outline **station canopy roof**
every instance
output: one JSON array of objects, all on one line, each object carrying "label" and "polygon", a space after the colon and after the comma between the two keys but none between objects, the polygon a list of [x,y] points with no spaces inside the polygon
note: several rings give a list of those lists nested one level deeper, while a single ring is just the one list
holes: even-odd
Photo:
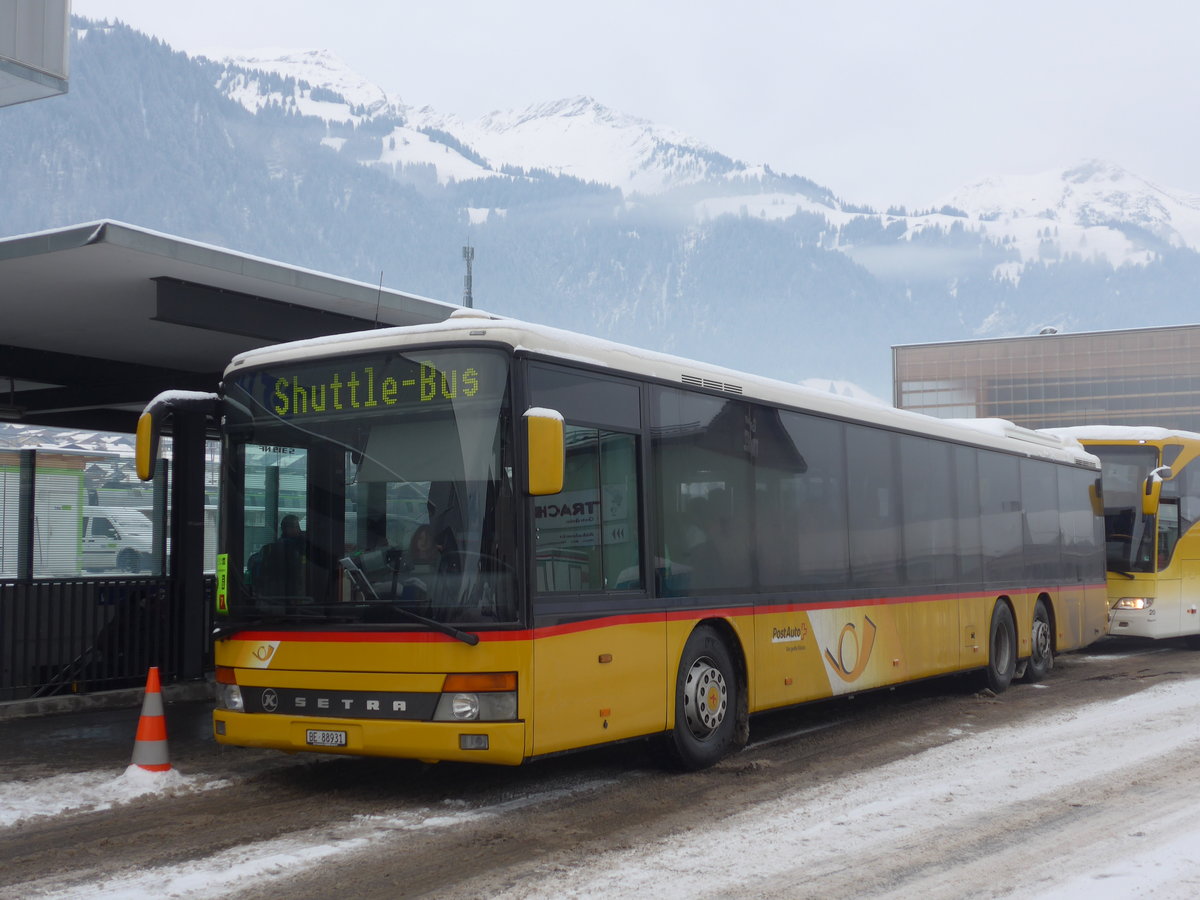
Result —
[{"label": "station canopy roof", "polygon": [[239,352],[283,341],[395,325],[422,324],[444,320],[457,307],[446,303],[287,265],[107,220],[3,239],[0,247],[0,421],[132,433],[140,410],[157,393],[166,389],[215,390],[225,365]]}]

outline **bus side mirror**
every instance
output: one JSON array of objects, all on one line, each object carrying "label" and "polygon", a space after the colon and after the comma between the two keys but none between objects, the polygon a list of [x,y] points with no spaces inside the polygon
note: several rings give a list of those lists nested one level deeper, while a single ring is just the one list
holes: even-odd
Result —
[{"label": "bus side mirror", "polygon": [[528,490],[531,496],[542,496],[560,493],[563,489],[565,462],[564,424],[562,416],[554,410],[531,408],[523,414],[527,424],[528,457],[527,462]]},{"label": "bus side mirror", "polygon": [[1097,517],[1103,518],[1104,514],[1104,501],[1101,482],[1099,479],[1090,484],[1088,490],[1089,498],[1093,514]]},{"label": "bus side mirror", "polygon": [[1173,473],[1171,467],[1163,466],[1152,471],[1145,480],[1142,498],[1142,513],[1146,516],[1152,516],[1158,514],[1163,481],[1172,477]]},{"label": "bus side mirror", "polygon": [[221,401],[217,394],[185,391],[166,391],[158,395],[148,404],[138,420],[135,449],[135,466],[137,475],[142,482],[152,480],[158,459],[159,439],[165,417],[174,412],[197,413],[213,419],[217,418]]},{"label": "bus side mirror", "polygon": [[152,479],[158,456],[160,422],[155,412],[148,407],[139,418],[136,431],[135,459],[137,477],[144,482]]}]

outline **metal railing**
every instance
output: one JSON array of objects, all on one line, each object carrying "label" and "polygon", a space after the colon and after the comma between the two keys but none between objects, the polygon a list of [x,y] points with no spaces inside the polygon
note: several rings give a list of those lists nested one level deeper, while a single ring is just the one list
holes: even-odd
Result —
[{"label": "metal railing", "polygon": [[[164,683],[200,678],[211,663],[209,616],[201,633],[188,634],[170,577],[130,577],[95,579],[14,581],[0,582],[0,701],[143,686],[149,666],[158,666]],[[184,671],[184,660],[197,657],[183,650],[197,646],[189,642],[201,642],[204,648],[202,671]],[[213,578],[205,577],[204,597],[212,597]]]}]

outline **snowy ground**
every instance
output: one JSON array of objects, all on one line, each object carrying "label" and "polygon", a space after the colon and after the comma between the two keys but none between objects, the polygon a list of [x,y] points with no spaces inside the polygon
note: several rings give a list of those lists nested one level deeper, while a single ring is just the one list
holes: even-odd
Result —
[{"label": "snowy ground", "polygon": [[[559,897],[621,896],[716,897],[744,892],[748,896],[796,896],[801,885],[814,892],[828,886],[824,879],[878,856],[925,852],[927,847],[948,846],[945,835],[975,829],[977,820],[1003,816],[1016,824],[1022,809],[1047,798],[1059,797],[1064,810],[1086,808],[1107,783],[1130,780],[1138,773],[1200,750],[1200,681],[1159,686],[1121,700],[1099,703],[1046,722],[973,734],[845,781],[835,796],[822,789],[796,792],[680,838],[603,855],[586,864],[545,868]],[[1148,817],[1133,810],[1072,847],[1051,840],[1045,851],[1050,865],[1025,864],[999,883],[972,884],[963,870],[977,860],[948,858],[945,877],[921,883],[935,895],[1008,893],[1059,898],[1195,897],[1200,889],[1200,794],[1193,792],[1177,804],[1152,808]],[[536,895],[522,887],[508,896]],[[855,876],[866,886],[866,872]]]},{"label": "snowy ground", "polygon": [[[1200,894],[1200,678],[1159,684],[1119,699],[1092,703],[1026,724],[979,730],[967,721],[927,749],[914,739],[912,753],[829,783],[781,781],[778,799],[694,818],[694,824],[663,837],[602,848],[587,846],[535,859],[497,882],[481,876],[458,885],[452,896],[559,897],[702,897],[913,896],[1124,897],[1192,897]],[[86,884],[89,897],[226,897],[248,883],[268,891],[319,866],[363,852],[403,854],[414,834],[461,829],[492,821],[497,829],[521,809],[614,789],[609,779],[564,783],[550,779],[529,793],[484,806],[453,800],[391,815],[356,816],[166,867],[111,873]],[[158,776],[132,770],[118,777],[93,773],[0,784],[0,833],[45,816],[62,817],[145,800],[149,791],[169,798],[227,787],[227,782],[200,774]],[[54,874],[6,890],[0,873],[0,897],[79,897],[79,877]]]}]

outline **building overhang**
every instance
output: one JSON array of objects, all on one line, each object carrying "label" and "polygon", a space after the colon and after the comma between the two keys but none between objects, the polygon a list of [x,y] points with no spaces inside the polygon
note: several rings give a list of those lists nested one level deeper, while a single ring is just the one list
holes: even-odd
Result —
[{"label": "building overhang", "polygon": [[224,367],[236,353],[282,341],[395,325],[423,324],[445,320],[457,306],[357,281],[344,279],[116,222],[106,220],[0,240],[0,312],[5,326],[0,331],[0,418],[21,423],[129,432],[139,411],[158,391],[166,389],[215,390]]},{"label": "building overhang", "polygon": [[8,106],[30,101],[48,98],[64,94],[68,92],[68,80],[23,64],[17,61],[0,56],[0,106]]}]

